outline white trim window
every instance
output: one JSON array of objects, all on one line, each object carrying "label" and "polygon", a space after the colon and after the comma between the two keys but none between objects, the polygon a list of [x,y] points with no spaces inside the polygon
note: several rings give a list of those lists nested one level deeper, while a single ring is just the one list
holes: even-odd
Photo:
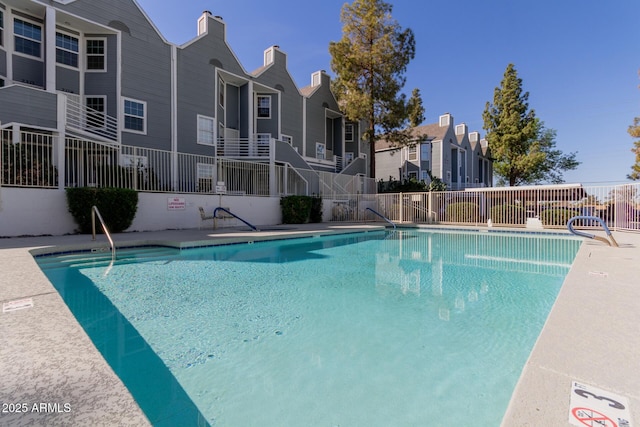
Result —
[{"label": "white trim window", "polygon": [[202,192],[209,192],[213,191],[213,183],[215,172],[215,165],[206,163],[197,163],[196,167],[197,171],[197,191]]},{"label": "white trim window", "polygon": [[430,146],[428,143],[424,143],[420,145],[420,160],[423,161],[430,161],[430,152],[431,154]]},{"label": "white trim window", "polygon": [[124,113],[124,129],[129,132],[146,134],[146,102],[132,99],[125,98],[123,99],[124,105],[123,111]]},{"label": "white trim window", "polygon": [[56,63],[68,66],[74,68],[78,68],[79,56],[79,41],[76,37],[66,34],[60,32],[56,32]]},{"label": "white trim window", "polygon": [[282,141],[292,146],[293,146],[293,139],[291,136],[282,134],[284,135],[281,135],[281,141]]},{"label": "white trim window", "polygon": [[416,161],[418,156],[417,155],[417,149],[416,145],[412,145],[408,147],[408,160],[411,161]]},{"label": "white trim window", "polygon": [[201,115],[197,115],[197,144],[207,145],[211,146],[215,146],[215,119],[211,117]]},{"label": "white trim window", "polygon": [[257,95],[256,100],[256,117],[259,119],[271,119],[271,96],[267,95]]},{"label": "white trim window", "polygon": [[352,152],[345,152],[344,161],[345,159],[345,165],[348,165],[353,162],[354,158],[354,153]]},{"label": "white trim window", "polygon": [[317,142],[316,145],[316,159],[323,160],[327,159],[326,158],[326,144]]},{"label": "white trim window", "polygon": [[14,47],[15,51],[20,53],[38,58],[42,58],[42,26],[18,18],[14,18]]},{"label": "white trim window", "polygon": [[104,72],[107,70],[106,49],[106,44],[107,42],[105,38],[87,38],[85,42],[86,70],[90,72]]},{"label": "white trim window", "polygon": [[106,96],[85,96],[86,118],[86,124],[88,128],[95,129],[106,129]]},{"label": "white trim window", "polygon": [[353,142],[354,140],[354,124],[352,123],[346,123],[345,126],[345,142]]}]

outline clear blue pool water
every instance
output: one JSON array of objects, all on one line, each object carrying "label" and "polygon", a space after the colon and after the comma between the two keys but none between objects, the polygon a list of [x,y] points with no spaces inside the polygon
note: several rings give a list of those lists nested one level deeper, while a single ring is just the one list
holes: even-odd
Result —
[{"label": "clear blue pool water", "polygon": [[565,237],[498,233],[452,233],[403,230],[395,232],[376,232],[191,249],[151,247],[118,251],[118,261],[109,268],[110,256],[85,253],[39,257],[37,261],[113,369],[119,375],[154,425],[275,426],[406,426],[499,425],[519,376],[582,241]]}]

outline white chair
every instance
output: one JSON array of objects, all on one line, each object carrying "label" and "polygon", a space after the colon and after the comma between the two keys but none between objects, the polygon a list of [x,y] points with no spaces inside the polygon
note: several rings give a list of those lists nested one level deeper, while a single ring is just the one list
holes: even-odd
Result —
[{"label": "white chair", "polygon": [[199,207],[200,217],[201,219],[199,229],[202,229],[203,223],[204,222],[210,220],[212,220],[212,228],[215,228],[215,224],[213,212],[211,215],[207,215],[203,207]]}]

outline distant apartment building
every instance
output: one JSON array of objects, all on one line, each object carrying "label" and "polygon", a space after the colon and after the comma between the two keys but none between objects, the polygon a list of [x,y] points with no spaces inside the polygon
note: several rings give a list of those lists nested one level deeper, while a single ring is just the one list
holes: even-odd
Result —
[{"label": "distant apartment building", "polygon": [[447,190],[458,190],[467,188],[492,186],[493,176],[493,168],[491,154],[486,140],[482,139],[477,131],[469,132],[466,124],[455,125],[452,114],[446,113],[439,117],[439,122],[416,127],[412,130],[416,138],[415,143],[402,147],[396,147],[384,140],[378,141],[375,148],[376,162],[375,179],[387,180],[392,179],[400,181],[413,178],[429,183],[429,174],[442,180],[447,186]]}]

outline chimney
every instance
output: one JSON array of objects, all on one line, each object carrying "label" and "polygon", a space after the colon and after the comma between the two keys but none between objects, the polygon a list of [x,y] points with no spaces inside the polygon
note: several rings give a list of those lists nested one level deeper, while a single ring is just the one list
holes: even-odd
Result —
[{"label": "chimney", "polygon": [[453,118],[450,113],[445,113],[439,117],[439,126],[442,127],[447,127],[452,125],[453,123]]},{"label": "chimney", "polygon": [[469,136],[470,142],[477,143],[479,139],[479,132],[475,131],[470,133],[469,132]]},{"label": "chimney", "polygon": [[211,17],[212,13],[210,11],[206,10],[204,11],[203,11],[201,16],[198,20],[197,25],[197,35],[199,36],[208,32],[208,18]]},{"label": "chimney", "polygon": [[465,135],[467,132],[467,125],[464,123],[460,123],[462,124],[457,125],[455,129],[455,134],[458,135]]}]

